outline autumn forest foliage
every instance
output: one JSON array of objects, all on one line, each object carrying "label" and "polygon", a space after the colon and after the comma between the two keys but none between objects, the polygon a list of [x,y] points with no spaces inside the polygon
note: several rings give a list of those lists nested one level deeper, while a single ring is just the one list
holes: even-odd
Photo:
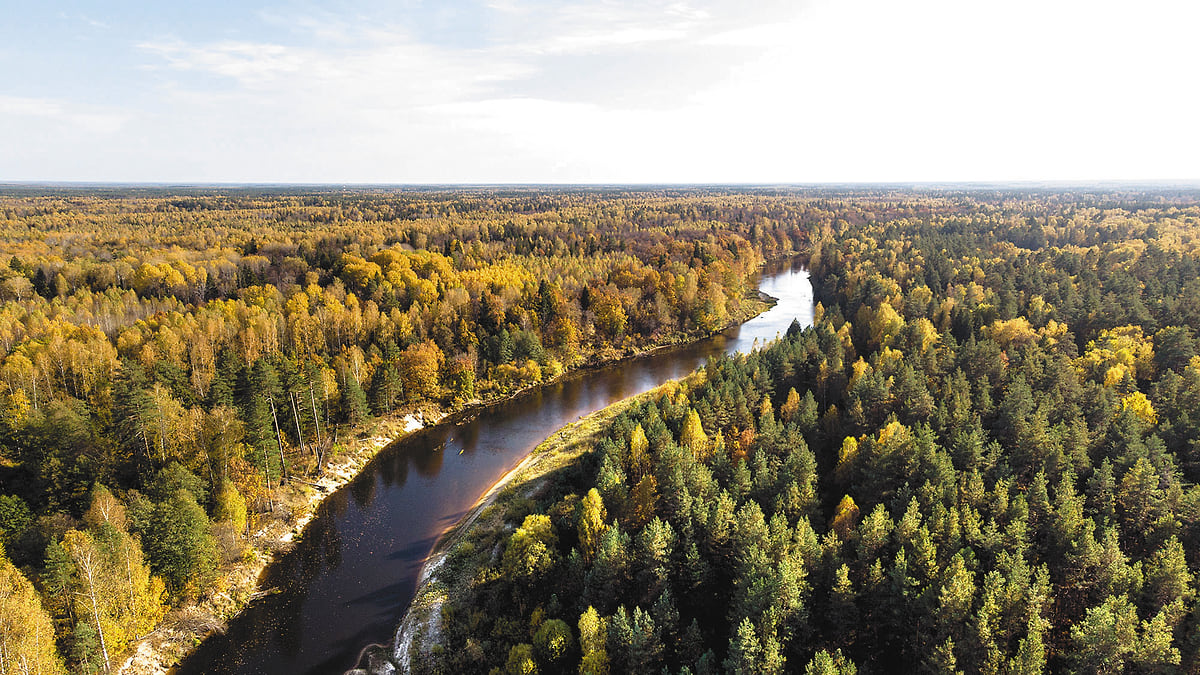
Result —
[{"label": "autumn forest foliage", "polygon": [[760,262],[806,248],[810,207],[800,201],[726,192],[486,191],[47,189],[6,188],[0,195],[0,664],[0,673],[107,671],[173,607],[222,590],[221,572],[243,555],[247,536],[269,519],[289,517],[276,498],[281,485],[317,475],[348,435],[377,416],[433,407],[448,411],[511,394],[575,368],[711,333],[744,316],[753,304],[752,276]]},{"label": "autumn forest foliage", "polygon": [[740,673],[1200,673],[1200,486],[1200,207],[1195,193],[978,192],[798,192],[777,198],[799,209],[811,243],[805,251],[819,302],[813,328],[792,327],[783,339],[750,354],[725,357],[615,417],[578,463],[517,488],[497,526],[473,528],[451,548],[434,581],[443,600],[415,663],[417,672]]}]

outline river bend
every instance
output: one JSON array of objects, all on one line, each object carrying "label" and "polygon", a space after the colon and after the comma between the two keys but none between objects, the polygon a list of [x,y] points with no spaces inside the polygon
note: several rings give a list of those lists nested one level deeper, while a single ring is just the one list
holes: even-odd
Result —
[{"label": "river bend", "polygon": [[232,673],[285,675],[340,673],[352,667],[364,644],[388,643],[413,598],[419,570],[438,535],[461,518],[484,491],[559,427],[612,403],[688,374],[716,354],[746,351],[783,333],[794,318],[807,326],[813,322],[813,293],[806,269],[785,263],[772,265],[760,276],[759,289],[778,300],[774,307],[750,321],[708,339],[600,368],[573,373],[557,382],[485,408],[469,420],[435,426],[403,438],[382,451],[356,478],[323,501],[297,546],[266,569],[261,586],[271,591],[230,621],[226,634],[211,636],[173,672],[183,675]]}]

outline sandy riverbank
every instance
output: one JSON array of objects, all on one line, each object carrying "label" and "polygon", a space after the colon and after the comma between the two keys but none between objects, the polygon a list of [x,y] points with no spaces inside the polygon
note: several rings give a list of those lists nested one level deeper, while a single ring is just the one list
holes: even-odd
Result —
[{"label": "sandy riverbank", "polygon": [[391,648],[380,646],[366,652],[368,667],[347,674],[359,675],[407,672],[414,658],[437,643],[441,606],[467,581],[459,576],[445,574],[447,557],[454,555],[456,547],[484,530],[499,531],[507,528],[508,504],[534,496],[546,488],[547,476],[574,462],[593,449],[594,442],[611,421],[625,410],[641,401],[670,394],[679,386],[679,382],[668,382],[652,390],[620,401],[566,425],[552,434],[488,489],[460,521],[443,532],[422,567],[415,598],[398,627]]},{"label": "sandy riverbank", "polygon": [[[665,391],[678,386],[678,382],[668,382],[648,392],[620,401],[564,426],[555,432],[484,492],[464,517],[441,534],[423,564],[418,577],[418,586],[414,599],[396,631],[391,645],[368,645],[360,654],[358,668],[348,671],[346,675],[381,675],[408,671],[416,649],[428,649],[436,640],[441,606],[453,591],[454,580],[443,580],[438,575],[455,546],[469,536],[475,528],[502,527],[505,511],[502,501],[532,494],[542,487],[542,479],[553,471],[572,462],[591,449],[590,439],[626,407],[646,397],[660,396]],[[775,304],[776,299],[757,290],[753,301],[745,302],[741,312],[731,319],[726,329],[750,320]],[[599,367],[636,358],[681,344],[677,342],[665,342],[645,349],[596,361],[590,367]]]},{"label": "sandy riverbank", "polygon": [[384,448],[406,435],[441,420],[445,415],[439,412],[417,412],[398,417],[375,420],[360,432],[365,437],[343,444],[344,450],[329,461],[320,477],[302,482],[294,480],[285,487],[277,489],[277,498],[288,507],[286,517],[271,517],[247,538],[248,551],[243,560],[223,573],[220,588],[209,593],[197,603],[173,609],[153,631],[135,643],[128,657],[116,671],[121,675],[163,675],[189,653],[208,635],[223,631],[227,621],[262,593],[258,583],[262,573],[278,555],[285,553],[303,533],[323,500],[358,475],[364,466]]},{"label": "sandy riverbank", "polygon": [[[374,420],[353,435],[357,440],[342,444],[345,449],[330,461],[320,478],[291,482],[282,500],[288,505],[286,517],[270,519],[248,538],[249,552],[243,560],[222,574],[221,587],[210,592],[196,604],[173,609],[156,629],[136,643],[118,671],[123,675],[162,675],[183,659],[210,634],[223,632],[227,622],[265,591],[258,586],[262,573],[279,555],[286,553],[311,521],[318,507],[325,498],[356,477],[380,450],[411,432],[439,422],[451,415],[469,415],[473,411],[519,395],[530,389],[548,384],[583,369],[600,367],[646,355],[664,349],[702,339],[707,336],[673,336],[646,348],[625,350],[607,349],[590,353],[585,364],[565,371],[556,377],[515,391],[495,392],[484,400],[475,399],[457,411],[445,412],[430,404],[423,412]],[[473,521],[499,490],[525,469],[531,469],[535,458],[532,454],[482,496],[468,518]],[[731,317],[729,326],[737,325],[759,314],[772,303],[760,294],[748,298],[738,315]],[[461,523],[449,530],[443,537],[464,529]]]}]

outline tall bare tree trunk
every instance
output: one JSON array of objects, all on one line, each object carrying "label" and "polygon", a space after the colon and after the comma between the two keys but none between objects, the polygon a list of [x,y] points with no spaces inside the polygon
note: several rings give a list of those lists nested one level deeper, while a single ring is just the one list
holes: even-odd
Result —
[{"label": "tall bare tree trunk", "polygon": [[310,397],[314,418],[314,422],[316,426],[317,440],[318,447],[321,443],[321,436],[320,425],[317,410],[315,404],[315,394],[311,382],[310,383]]},{"label": "tall bare tree trunk", "polygon": [[77,560],[80,568],[86,574],[88,583],[87,593],[93,609],[93,615],[100,641],[105,662],[106,671],[111,671],[111,665],[105,637],[101,622],[96,594],[94,575],[94,562],[91,551],[85,554],[81,553]]},{"label": "tall bare tree trunk", "polygon": [[280,478],[281,484],[286,484],[287,480],[287,473],[285,460],[283,452],[283,445],[281,431],[279,427],[275,406],[272,398],[268,398],[271,408],[275,430],[277,435],[277,441],[281,462],[281,474]]},{"label": "tall bare tree trunk", "polygon": [[297,407],[294,395],[289,391],[289,397],[293,410],[294,420],[302,452],[307,452],[299,422],[298,408]]}]

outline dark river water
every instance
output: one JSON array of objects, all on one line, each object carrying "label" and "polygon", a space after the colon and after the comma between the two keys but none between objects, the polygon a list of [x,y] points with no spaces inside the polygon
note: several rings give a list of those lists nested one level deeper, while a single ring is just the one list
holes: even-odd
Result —
[{"label": "dark river water", "polygon": [[809,326],[813,318],[812,289],[805,269],[785,263],[767,267],[758,288],[779,301],[773,308],[741,326],[699,342],[593,370],[580,371],[560,381],[483,409],[469,421],[445,424],[418,431],[384,449],[353,481],[325,499],[298,544],[264,571],[263,586],[278,591],[257,600],[229,623],[227,633],[209,638],[173,672],[183,674],[243,673],[292,675],[338,673],[353,667],[361,649],[370,643],[388,643],[414,595],[419,570],[439,533],[459,520],[485,490],[555,430],[577,418],[691,372],[715,354],[748,350],[783,333],[794,318]]}]

